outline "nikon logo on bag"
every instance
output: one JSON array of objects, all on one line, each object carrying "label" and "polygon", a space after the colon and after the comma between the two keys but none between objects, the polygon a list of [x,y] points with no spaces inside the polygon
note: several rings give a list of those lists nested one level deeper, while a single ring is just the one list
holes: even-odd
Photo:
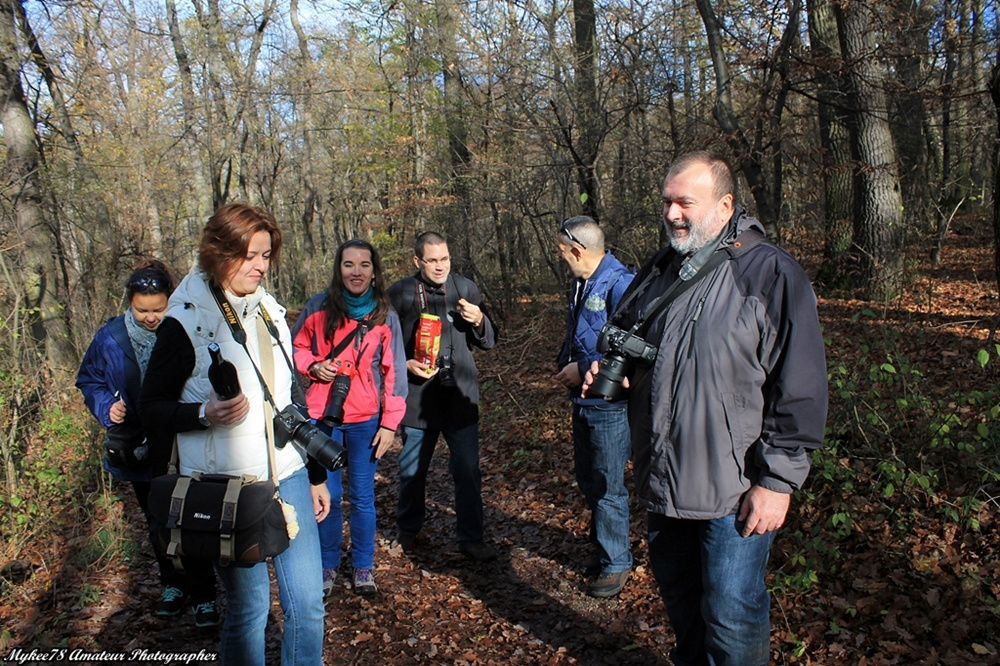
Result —
[{"label": "nikon logo on bag", "polygon": [[194,518],[201,519],[209,520],[213,517],[212,516],[208,514],[198,513],[200,512],[195,512],[193,515]]}]

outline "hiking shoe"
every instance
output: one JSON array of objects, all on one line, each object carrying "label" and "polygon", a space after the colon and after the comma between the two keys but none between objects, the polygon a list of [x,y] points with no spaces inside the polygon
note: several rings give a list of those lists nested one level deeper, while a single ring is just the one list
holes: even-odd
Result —
[{"label": "hiking shoe", "polygon": [[353,588],[356,594],[363,596],[372,596],[377,594],[377,587],[373,578],[371,569],[361,568],[355,568],[353,576]]},{"label": "hiking shoe", "polygon": [[404,553],[409,554],[413,552],[416,548],[417,540],[417,534],[399,533],[396,539],[396,544],[402,549]]},{"label": "hiking shoe", "polygon": [[602,566],[600,555],[595,552],[590,554],[583,564],[583,571],[586,576],[596,576],[601,572]]},{"label": "hiking shoe", "polygon": [[459,544],[459,551],[469,559],[478,562],[490,562],[497,558],[497,552],[481,540],[479,541],[463,542]]},{"label": "hiking shoe", "polygon": [[324,599],[332,593],[335,585],[337,574],[337,570],[334,568],[323,568],[323,582],[322,586]]},{"label": "hiking shoe", "polygon": [[616,595],[623,589],[630,574],[629,569],[621,572],[607,573],[601,573],[598,577],[591,585],[588,591],[591,597],[601,598],[612,597]]},{"label": "hiking shoe", "polygon": [[205,601],[195,605],[194,608],[195,625],[200,628],[213,627],[218,625],[221,621],[220,614],[217,608],[215,601]]},{"label": "hiking shoe", "polygon": [[176,587],[168,585],[161,594],[161,597],[155,608],[155,614],[162,617],[175,616],[185,609],[186,605],[186,594],[180,589]]}]

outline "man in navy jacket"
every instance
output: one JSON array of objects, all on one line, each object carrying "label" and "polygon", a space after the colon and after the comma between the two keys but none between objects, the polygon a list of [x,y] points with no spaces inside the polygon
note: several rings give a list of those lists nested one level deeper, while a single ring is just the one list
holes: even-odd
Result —
[{"label": "man in navy jacket", "polygon": [[559,371],[554,378],[570,390],[573,402],[572,415],[575,477],[591,511],[590,536],[594,551],[586,566],[587,572],[599,574],[588,591],[594,597],[612,597],[619,593],[627,581],[633,563],[630,548],[628,494],[624,481],[624,472],[630,453],[626,397],[610,402],[599,396],[581,397],[580,392],[582,380],[591,363],[602,358],[596,347],[600,331],[617,306],[634,275],[610,252],[606,251],[603,230],[591,217],[579,216],[565,220],[559,228],[558,241],[559,254],[574,276],[569,292],[565,339],[557,360]]}]

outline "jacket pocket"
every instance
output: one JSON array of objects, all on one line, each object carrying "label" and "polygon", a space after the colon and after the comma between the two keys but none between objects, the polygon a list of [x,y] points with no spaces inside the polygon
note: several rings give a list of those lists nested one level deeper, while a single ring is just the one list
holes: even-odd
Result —
[{"label": "jacket pocket", "polygon": [[745,420],[746,398],[741,394],[728,393],[722,395],[724,408],[731,445],[731,453],[737,474],[737,479],[741,486],[746,485],[745,455],[746,451]]}]

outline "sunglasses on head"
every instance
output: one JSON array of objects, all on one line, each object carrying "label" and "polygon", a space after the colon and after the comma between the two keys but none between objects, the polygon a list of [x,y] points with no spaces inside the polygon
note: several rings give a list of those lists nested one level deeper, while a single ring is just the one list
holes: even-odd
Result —
[{"label": "sunglasses on head", "polygon": [[587,246],[572,234],[567,223],[563,222],[559,228],[560,233],[566,236],[568,240],[580,246],[583,250],[587,250]]}]

